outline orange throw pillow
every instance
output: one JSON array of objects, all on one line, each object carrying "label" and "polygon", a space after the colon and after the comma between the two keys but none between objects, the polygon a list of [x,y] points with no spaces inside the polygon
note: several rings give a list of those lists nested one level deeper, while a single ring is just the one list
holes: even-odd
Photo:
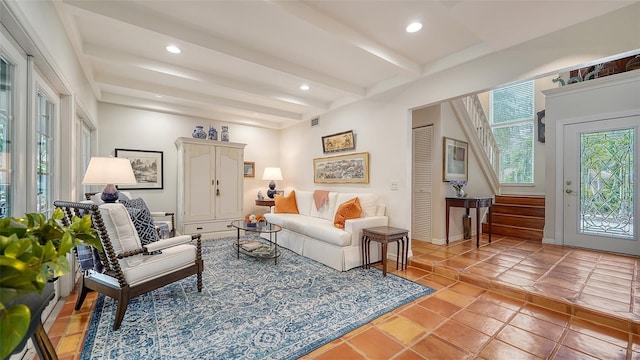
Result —
[{"label": "orange throw pillow", "polygon": [[337,228],[345,228],[345,220],[358,218],[361,216],[362,210],[360,202],[358,196],[341,204],[336,212],[334,220],[334,226]]},{"label": "orange throw pillow", "polygon": [[285,197],[277,194],[274,198],[275,204],[275,208],[274,213],[286,213],[299,214],[296,202],[295,193],[294,191],[291,191],[289,195]]}]

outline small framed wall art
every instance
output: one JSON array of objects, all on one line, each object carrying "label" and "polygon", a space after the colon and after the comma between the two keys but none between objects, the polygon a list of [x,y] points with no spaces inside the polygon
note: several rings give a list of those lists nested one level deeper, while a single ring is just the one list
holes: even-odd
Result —
[{"label": "small framed wall art", "polygon": [[244,162],[244,177],[254,178],[255,176],[255,162]]},{"label": "small framed wall art", "polygon": [[466,142],[444,137],[443,146],[443,181],[447,182],[455,180],[460,180],[468,181],[468,143]]},{"label": "small framed wall art", "polygon": [[120,158],[126,158],[130,161],[137,183],[134,185],[118,186],[118,189],[123,190],[163,189],[163,152],[161,151],[122,149],[115,148],[115,157]]},{"label": "small framed wall art", "polygon": [[328,153],[344,151],[351,150],[355,150],[355,140],[354,135],[352,130],[334,134],[322,137],[323,152]]}]

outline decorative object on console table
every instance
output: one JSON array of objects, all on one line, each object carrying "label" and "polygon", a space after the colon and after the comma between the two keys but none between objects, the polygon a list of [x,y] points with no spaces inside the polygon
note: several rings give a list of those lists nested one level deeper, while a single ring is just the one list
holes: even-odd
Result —
[{"label": "decorative object on console table", "polygon": [[344,132],[334,134],[322,137],[323,152],[327,153],[343,151],[351,150],[355,150],[355,141],[353,131],[349,130]]},{"label": "decorative object on console table", "polygon": [[314,174],[314,183],[360,183],[369,184],[369,152],[363,152],[323,158],[317,158],[313,160]]},{"label": "decorative object on console table", "polygon": [[204,132],[203,127],[204,126],[199,125],[197,126],[196,126],[192,133],[192,137],[194,138],[205,139],[207,138],[207,134]]},{"label": "decorative object on console table", "polygon": [[462,181],[456,180],[454,180],[450,182],[450,184],[453,188],[455,192],[457,197],[464,197],[467,195],[466,194],[463,189],[467,184],[467,182],[463,180]]},{"label": "decorative object on console table", "polygon": [[115,185],[132,185],[137,183],[130,161],[128,159],[100,157],[92,157],[82,182],[85,185],[106,185],[102,192],[101,199],[105,202],[115,202],[119,197],[118,190]]},{"label": "decorative object on console table", "polygon": [[443,146],[443,181],[461,180],[468,181],[468,143],[466,142],[444,137]]},{"label": "decorative object on console table", "polygon": [[251,177],[251,178],[255,177],[255,162],[244,162],[244,177]]},{"label": "decorative object on console table", "polygon": [[228,126],[222,126],[221,139],[221,141],[225,141],[228,142],[229,140],[229,135]]},{"label": "decorative object on console table", "polygon": [[216,129],[211,124],[209,127],[208,135],[208,139],[211,140],[218,140],[218,134]]},{"label": "decorative object on console table", "polygon": [[115,148],[115,156],[118,158],[124,158],[128,159],[130,163],[137,182],[133,184],[121,184],[120,189],[125,190],[138,189],[136,190],[151,189],[163,189],[163,151],[123,149],[119,149]]},{"label": "decorative object on console table", "polygon": [[276,188],[275,180],[283,180],[281,169],[277,167],[267,167],[264,171],[262,179],[265,180],[269,180],[269,189],[267,192],[267,196],[272,199],[273,199],[276,193],[277,193]]}]

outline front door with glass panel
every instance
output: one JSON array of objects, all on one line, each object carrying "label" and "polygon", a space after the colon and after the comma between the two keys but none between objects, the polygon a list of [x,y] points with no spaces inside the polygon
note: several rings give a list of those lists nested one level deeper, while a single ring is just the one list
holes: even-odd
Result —
[{"label": "front door with glass panel", "polygon": [[639,208],[638,199],[637,178],[639,146],[638,141],[638,129],[640,125],[640,116],[628,117],[568,125],[564,125],[564,177],[563,181],[564,211],[564,243],[568,245],[627,254],[640,255],[640,246],[637,233],[638,227],[637,213]]}]

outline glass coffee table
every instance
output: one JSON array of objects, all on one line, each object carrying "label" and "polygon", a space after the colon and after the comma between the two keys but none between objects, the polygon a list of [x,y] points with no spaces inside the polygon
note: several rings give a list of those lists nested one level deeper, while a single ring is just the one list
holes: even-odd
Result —
[{"label": "glass coffee table", "polygon": [[[233,243],[233,247],[237,252],[237,256],[238,260],[241,253],[248,256],[265,259],[274,259],[276,265],[277,264],[277,260],[281,253],[277,241],[277,233],[282,230],[282,227],[278,225],[266,223],[262,223],[254,224],[257,226],[250,226],[242,220],[237,220],[232,222],[230,226],[237,229],[237,237],[236,242]],[[268,233],[270,238],[266,239],[261,238],[256,240],[241,240],[241,231],[247,232],[264,233]]]}]

